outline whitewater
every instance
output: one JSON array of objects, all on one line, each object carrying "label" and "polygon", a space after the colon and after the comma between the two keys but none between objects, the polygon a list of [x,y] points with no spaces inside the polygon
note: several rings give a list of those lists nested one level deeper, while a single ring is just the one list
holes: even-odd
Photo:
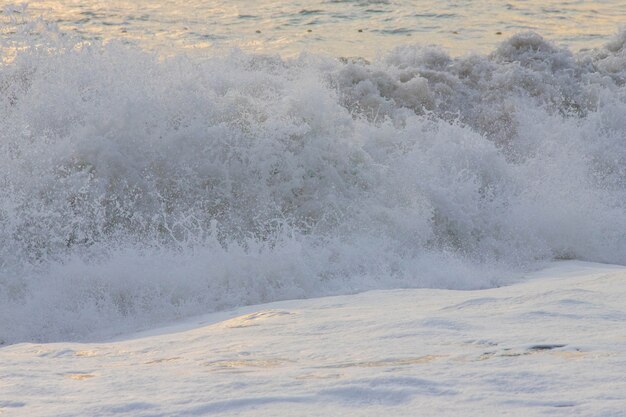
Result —
[{"label": "whitewater", "polygon": [[626,267],[567,261],[524,277],[524,281],[510,286],[472,291],[414,289],[374,291],[353,295],[275,302],[190,318],[175,325],[102,342],[80,343],[15,344],[0,349],[0,411],[9,416],[230,416],[451,416],[541,416],[622,417],[626,408],[626,331],[623,324],[626,317]]},{"label": "whitewater", "polygon": [[451,56],[438,46],[402,45],[373,60],[303,53],[291,58],[228,49],[206,55],[180,54],[164,56],[122,41],[82,40],[43,18],[16,16],[4,34],[0,81],[0,345],[24,342],[94,341],[191,316],[264,302],[399,288],[486,289],[512,283],[555,260],[579,260],[626,265],[626,31],[620,30],[601,47],[577,52],[558,46],[534,32],[523,32],[504,39],[491,53]]}]

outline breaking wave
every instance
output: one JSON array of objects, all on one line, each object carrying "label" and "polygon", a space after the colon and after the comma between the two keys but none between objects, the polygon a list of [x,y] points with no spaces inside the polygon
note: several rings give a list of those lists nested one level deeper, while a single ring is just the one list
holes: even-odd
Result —
[{"label": "breaking wave", "polygon": [[524,270],[550,260],[568,258],[626,264],[626,31],[622,31],[602,48],[577,54],[553,45],[535,33],[522,33],[503,42],[493,53],[453,58],[437,47],[402,46],[375,62],[304,54],[294,59],[234,51],[209,57],[178,56],[165,59],[132,46],[78,42],[52,30],[32,30],[46,23],[37,21],[0,69],[0,342],[83,340],[236,305],[395,287],[481,288],[503,284],[501,271]]}]

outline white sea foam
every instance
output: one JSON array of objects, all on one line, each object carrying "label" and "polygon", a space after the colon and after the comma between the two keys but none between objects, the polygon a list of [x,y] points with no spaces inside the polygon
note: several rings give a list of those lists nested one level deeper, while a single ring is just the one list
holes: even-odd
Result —
[{"label": "white sea foam", "polygon": [[93,338],[106,332],[133,329],[179,317],[244,304],[379,288],[410,287],[481,288],[500,284],[498,270],[530,268],[542,261],[565,258],[626,264],[626,32],[622,31],[602,49],[576,54],[556,47],[532,32],[513,36],[490,55],[452,58],[436,47],[403,46],[374,62],[305,55],[290,60],[235,51],[205,58],[178,56],[166,60],[128,45],[75,42],[37,20],[23,26],[23,44],[0,68],[0,340],[5,343]]}]

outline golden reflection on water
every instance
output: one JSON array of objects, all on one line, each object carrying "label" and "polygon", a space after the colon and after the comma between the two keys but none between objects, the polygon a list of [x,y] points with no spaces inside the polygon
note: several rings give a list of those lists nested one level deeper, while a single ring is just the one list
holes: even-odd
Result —
[{"label": "golden reflection on water", "polygon": [[489,53],[501,40],[519,32],[532,30],[557,43],[566,45],[575,50],[600,46],[626,21],[626,9],[622,0],[604,1],[489,1],[483,0],[415,1],[387,0],[305,1],[235,0],[218,2],[161,0],[111,1],[45,0],[32,2],[28,9],[31,16],[44,15],[46,19],[56,22],[63,31],[72,32],[86,39],[120,39],[165,53],[182,49],[203,50],[237,47],[248,51],[275,52],[289,57],[305,50],[339,56],[359,56],[370,58],[403,43],[437,44],[456,55],[472,52]]}]

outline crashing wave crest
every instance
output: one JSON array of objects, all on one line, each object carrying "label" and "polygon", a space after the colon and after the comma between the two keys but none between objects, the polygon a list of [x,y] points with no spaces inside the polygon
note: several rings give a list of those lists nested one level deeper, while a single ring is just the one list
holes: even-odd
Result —
[{"label": "crashing wave crest", "polygon": [[77,42],[47,28],[31,35],[46,22],[33,22],[22,46],[0,66],[0,266],[0,340],[6,343],[30,340],[85,339],[111,329],[132,329],[179,317],[249,303],[404,286],[475,288],[497,285],[501,268],[528,268],[541,261],[566,258],[626,264],[626,30],[620,33],[603,48],[578,54],[557,47],[533,33],[519,34],[502,43],[492,54],[452,58],[437,47],[401,46],[376,63],[303,54],[295,59],[232,52],[206,58],[183,56],[162,59],[132,46]]}]

